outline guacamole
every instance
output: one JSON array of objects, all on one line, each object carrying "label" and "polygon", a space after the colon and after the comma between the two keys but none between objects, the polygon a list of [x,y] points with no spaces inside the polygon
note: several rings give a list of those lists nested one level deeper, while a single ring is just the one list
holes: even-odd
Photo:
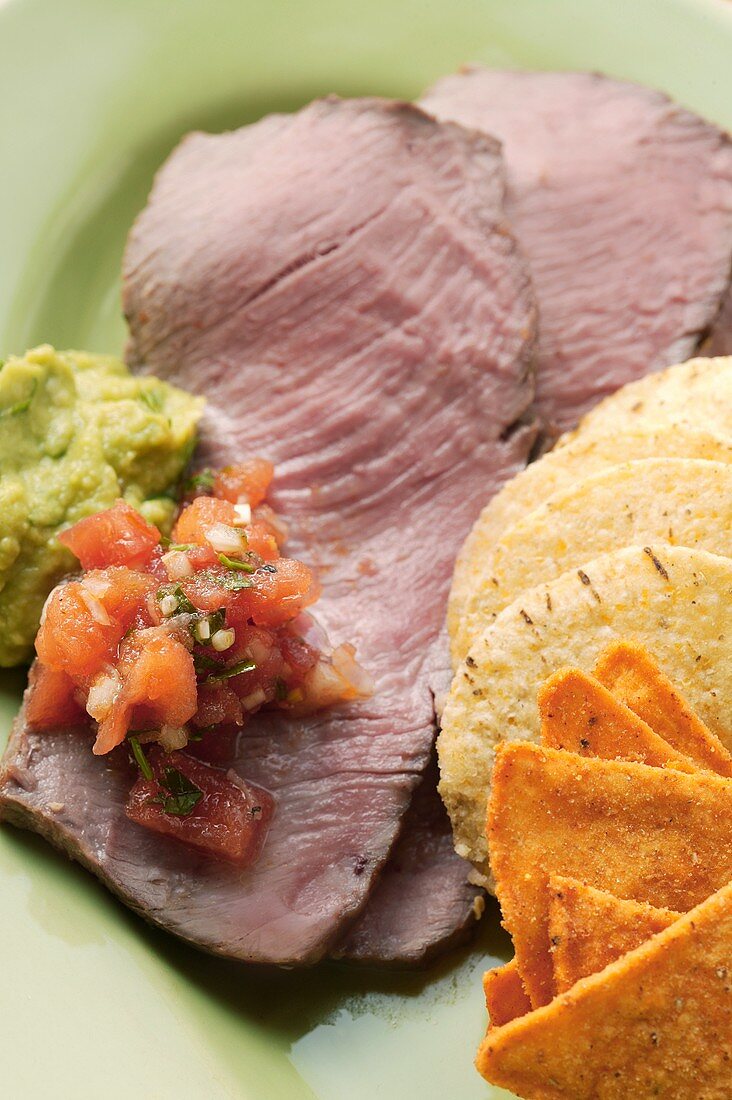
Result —
[{"label": "guacamole", "polygon": [[175,510],[174,491],[194,448],[197,424],[204,401],[152,377],[133,377],[122,362],[114,358],[41,346],[20,357],[10,357],[0,368],[0,666],[12,666],[30,658],[45,598],[61,577],[76,567],[76,559],[56,540],[57,532],[81,518],[110,506],[120,497],[141,511],[147,519],[165,530]]}]

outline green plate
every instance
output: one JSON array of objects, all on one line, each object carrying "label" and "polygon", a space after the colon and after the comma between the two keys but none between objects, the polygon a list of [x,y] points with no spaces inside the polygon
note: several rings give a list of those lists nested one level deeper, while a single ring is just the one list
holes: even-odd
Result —
[{"label": "green plate", "polygon": [[[732,126],[732,5],[717,0],[213,0],[0,0],[0,148],[0,356],[43,341],[101,351],[120,350],[125,335],[117,296],[120,255],[129,223],[144,202],[153,172],[180,136],[190,128],[221,129],[239,125],[274,110],[290,110],[323,93],[413,96],[433,79],[469,60],[524,67],[597,69],[661,87],[714,120]],[[256,972],[207,958],[148,928],[114,901],[89,875],[67,863],[36,838],[4,827],[0,832],[0,926],[2,933],[0,1000],[3,1095],[19,1100],[104,1098],[108,1100],[252,1100],[372,1100],[467,1100],[501,1096],[478,1079],[471,1062],[485,1023],[479,976],[508,951],[490,906],[479,944],[425,975],[401,976],[324,966],[308,973]],[[23,678],[5,675],[0,684],[0,717],[7,728],[18,703]]]}]

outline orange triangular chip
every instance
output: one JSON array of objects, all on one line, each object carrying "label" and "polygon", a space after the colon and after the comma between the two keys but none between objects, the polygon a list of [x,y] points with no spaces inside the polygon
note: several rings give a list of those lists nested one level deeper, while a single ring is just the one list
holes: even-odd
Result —
[{"label": "orange triangular chip", "polygon": [[559,993],[565,992],[581,979],[598,972],[654,935],[666,928],[680,916],[679,912],[654,907],[642,902],[622,899],[572,878],[552,874],[549,881],[549,931],[555,990]]},{"label": "orange triangular chip", "polygon": [[708,772],[692,774],[635,763],[584,758],[568,752],[544,748],[527,742],[504,743],[497,751],[488,816],[488,842],[505,926],[513,937],[517,963],[533,1006],[547,1003],[555,995],[548,937],[548,878],[552,873],[573,877],[621,896],[684,912],[732,879],[732,783]]},{"label": "orange triangular chip", "polygon": [[[645,649],[633,643],[622,641],[612,645],[602,654],[595,668],[595,676],[617,698],[633,711],[670,745],[703,767],[732,778],[732,756],[720,739],[705,725]],[[732,738],[728,738],[726,743],[732,743]]]},{"label": "orange triangular chip", "polygon": [[531,1005],[522,983],[515,959],[504,965],[485,972],[483,979],[483,987],[491,1026],[500,1026],[531,1010]]},{"label": "orange triangular chip", "polygon": [[548,747],[567,750],[581,755],[612,759],[633,760],[657,767],[671,765],[687,771],[698,770],[691,760],[673,748],[630,709],[617,699],[595,678],[576,668],[565,668],[552,675],[541,687],[538,694],[542,744]]},{"label": "orange triangular chip", "polygon": [[666,929],[598,974],[585,979],[547,1005],[500,1028],[490,1030],[480,1048],[476,1064],[483,1077],[522,1096],[555,1100],[626,1100],[630,1097],[664,1096],[678,1100],[722,1100],[732,1094],[732,882]]}]

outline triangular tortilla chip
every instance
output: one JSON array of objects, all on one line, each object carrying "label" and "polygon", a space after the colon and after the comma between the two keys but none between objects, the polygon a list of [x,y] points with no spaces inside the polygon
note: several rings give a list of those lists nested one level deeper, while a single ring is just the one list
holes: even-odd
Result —
[{"label": "triangular tortilla chip", "polygon": [[724,1100],[732,1094],[732,882],[652,939],[599,973],[585,979],[548,1005],[487,1034],[478,1053],[476,1067],[487,1080],[523,1096],[551,1100],[619,1100],[661,1096],[676,1100]]},{"label": "triangular tortilla chip", "polygon": [[616,698],[596,679],[577,668],[564,668],[553,675],[539,688],[538,697],[542,743],[547,747],[567,750],[581,755],[609,759],[632,760],[654,766],[672,765],[690,773],[697,770],[689,758],[674,749],[653,731],[650,726]]},{"label": "triangular tortilla chip", "polygon": [[719,739],[704,723],[643,647],[625,640],[612,645],[600,656],[595,669],[595,676],[617,698],[632,710],[672,747],[689,757],[701,766],[728,777],[732,777],[732,756]]},{"label": "triangular tortilla chip", "polygon": [[709,773],[690,774],[634,763],[583,758],[564,751],[543,748],[527,742],[504,743],[497,752],[488,817],[488,842],[505,926],[513,938],[518,966],[534,1008],[549,1001],[554,993],[548,934],[548,876],[554,873],[576,878],[622,897],[685,912],[732,879],[732,783]]},{"label": "triangular tortilla chip", "polygon": [[515,959],[504,965],[485,972],[483,979],[484,993],[491,1026],[500,1026],[531,1010],[531,1005],[522,983]]},{"label": "triangular tortilla chip", "polygon": [[675,911],[653,907],[645,903],[622,899],[572,878],[552,875],[549,881],[549,932],[555,988],[558,993],[563,993],[581,979],[598,972],[674,922],[681,914]]}]

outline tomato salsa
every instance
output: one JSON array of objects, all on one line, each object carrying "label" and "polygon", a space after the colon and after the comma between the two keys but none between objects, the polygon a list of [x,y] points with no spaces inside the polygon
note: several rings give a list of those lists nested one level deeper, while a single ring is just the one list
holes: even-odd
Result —
[{"label": "tomato salsa", "polygon": [[209,854],[247,865],[258,857],[273,810],[273,796],[214,764],[229,755],[235,739],[255,713],[265,706],[300,714],[371,693],[371,682],[355,661],[353,646],[343,644],[331,651],[320,633],[317,643],[305,640],[309,617],[303,612],[318,599],[319,587],[309,567],[280,553],[287,531],[265,500],[274,470],[266,460],[254,459],[215,473],[206,470],[191,480],[169,541],[126,502],[81,520],[58,537],[79,559],[83,573],[58,585],[47,599],[36,641],[37,662],[26,714],[30,725],[39,728],[94,721],[96,734],[92,752],[102,756],[125,743],[139,771],[125,810],[140,825],[185,842]]}]

